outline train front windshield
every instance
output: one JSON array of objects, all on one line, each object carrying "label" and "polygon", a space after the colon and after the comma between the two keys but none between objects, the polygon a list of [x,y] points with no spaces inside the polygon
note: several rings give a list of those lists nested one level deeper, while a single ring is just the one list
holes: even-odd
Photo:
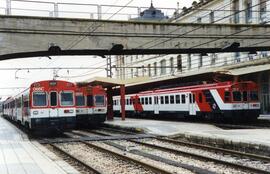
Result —
[{"label": "train front windshield", "polygon": [[45,92],[34,92],[33,95],[33,106],[42,107],[47,105],[47,96]]},{"label": "train front windshield", "polygon": [[73,93],[71,92],[63,91],[65,92],[61,92],[60,96],[61,94],[61,106],[73,106],[74,104]]},{"label": "train front windshield", "polygon": [[103,95],[96,95],[95,98],[95,102],[96,106],[104,106],[105,98]]}]

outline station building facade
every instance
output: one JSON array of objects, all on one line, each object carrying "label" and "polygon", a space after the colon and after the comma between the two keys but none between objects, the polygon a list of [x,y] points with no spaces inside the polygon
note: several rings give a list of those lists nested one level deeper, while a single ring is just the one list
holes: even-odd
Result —
[{"label": "station building facade", "polygon": [[[148,76],[152,80],[164,79],[172,77],[182,76],[186,74],[190,74],[199,73],[211,70],[214,71],[229,71],[236,68],[243,69],[242,73],[238,73],[239,79],[250,80],[256,81],[260,86],[260,98],[262,105],[262,114],[270,114],[270,68],[264,67],[260,70],[261,66],[266,64],[270,67],[270,56],[269,52],[258,52],[256,53],[234,53],[204,54],[206,55],[198,54],[161,55],[146,55],[120,56],[116,57],[116,68],[115,73],[116,78],[124,80],[136,77]],[[270,19],[270,2],[265,0],[201,0],[198,2],[194,1],[191,7],[182,9],[175,12],[175,15],[167,21],[174,23],[215,23],[238,24],[266,24]],[[153,15],[151,19],[147,18],[147,20],[160,20]],[[151,10],[155,9],[151,4]],[[254,71],[250,70],[252,66]]]}]

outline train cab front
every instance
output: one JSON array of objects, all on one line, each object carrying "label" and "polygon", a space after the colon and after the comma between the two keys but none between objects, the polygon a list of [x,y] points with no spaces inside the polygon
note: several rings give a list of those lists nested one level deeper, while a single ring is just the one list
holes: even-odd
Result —
[{"label": "train cab front", "polygon": [[100,86],[83,86],[81,87],[77,87],[76,92],[76,111],[77,123],[77,127],[88,127],[86,128],[94,127],[98,126],[106,120],[107,107],[106,104],[106,91]]},{"label": "train cab front", "polygon": [[30,103],[31,104],[30,113],[29,128],[33,130],[52,130],[61,131],[75,128],[76,120],[76,109],[75,104],[74,89],[72,89],[72,84],[68,82],[58,82],[58,84],[49,84],[49,86],[44,86],[43,88],[33,89],[32,94],[32,99]]}]

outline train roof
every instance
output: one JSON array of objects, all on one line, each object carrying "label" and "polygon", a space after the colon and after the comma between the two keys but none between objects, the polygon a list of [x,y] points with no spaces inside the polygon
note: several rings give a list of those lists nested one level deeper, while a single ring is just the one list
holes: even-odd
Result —
[{"label": "train roof", "polygon": [[231,87],[238,84],[248,83],[255,84],[253,81],[248,81],[236,82],[229,81],[225,82],[221,82],[209,84],[204,84],[188,86],[184,86],[171,88],[165,89],[156,89],[145,91],[143,91],[136,94],[138,94],[145,95],[143,94],[155,93],[172,92],[177,90],[178,91],[187,91],[185,90],[193,91],[207,89],[213,89],[220,88]]}]

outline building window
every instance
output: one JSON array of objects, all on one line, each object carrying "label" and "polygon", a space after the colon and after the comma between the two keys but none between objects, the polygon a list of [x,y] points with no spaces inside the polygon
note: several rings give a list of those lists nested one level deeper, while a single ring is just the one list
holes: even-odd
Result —
[{"label": "building window", "polygon": [[260,21],[262,22],[266,21],[266,1],[264,0],[260,0]]},{"label": "building window", "polygon": [[177,57],[177,70],[181,72],[182,72],[182,57],[183,56],[179,55]]},{"label": "building window", "polygon": [[197,23],[201,23],[202,22],[202,18],[200,17],[197,18]]},{"label": "building window", "polygon": [[139,75],[139,68],[137,66],[136,71],[134,75],[134,76],[138,77]]},{"label": "building window", "polygon": [[268,55],[267,51],[263,51],[262,50],[261,55],[263,58],[268,56]]},{"label": "building window", "polygon": [[191,54],[188,54],[187,61],[188,66],[187,64],[187,66],[190,71],[191,67]]},{"label": "building window", "polygon": [[239,0],[234,0],[233,2],[233,6],[232,13],[234,14],[233,16],[234,18],[233,17],[234,23],[239,23],[240,22],[240,18],[239,5]]},{"label": "building window", "polygon": [[171,57],[170,60],[170,72],[173,73],[174,72],[174,68],[173,57]]},{"label": "building window", "polygon": [[160,61],[160,67],[161,65],[160,70],[160,75],[162,75],[166,74],[166,60],[164,59]]},{"label": "building window", "polygon": [[145,68],[143,64],[142,69],[142,75],[144,78],[145,72]]},{"label": "building window", "polygon": [[154,62],[154,76],[157,76],[157,64],[158,63]]},{"label": "building window", "polygon": [[201,53],[199,56],[198,68],[201,68],[203,64],[203,58]]},{"label": "building window", "polygon": [[214,19],[214,11],[211,11],[209,15],[209,17],[210,23],[214,23],[215,22]]},{"label": "building window", "polygon": [[210,57],[211,61],[211,65],[215,65],[216,63],[217,58],[217,54],[213,53],[212,55],[211,53],[211,59]]},{"label": "building window", "polygon": [[152,65],[148,64],[148,76],[151,77],[151,66]]},{"label": "building window", "polygon": [[133,78],[133,67],[131,70],[131,78]]},{"label": "building window", "polygon": [[252,21],[252,1],[251,0],[247,0],[246,4],[246,8],[245,12],[246,16],[246,23],[251,23]]},{"label": "building window", "polygon": [[235,52],[235,62],[240,62],[241,61],[240,58],[240,52]]}]

